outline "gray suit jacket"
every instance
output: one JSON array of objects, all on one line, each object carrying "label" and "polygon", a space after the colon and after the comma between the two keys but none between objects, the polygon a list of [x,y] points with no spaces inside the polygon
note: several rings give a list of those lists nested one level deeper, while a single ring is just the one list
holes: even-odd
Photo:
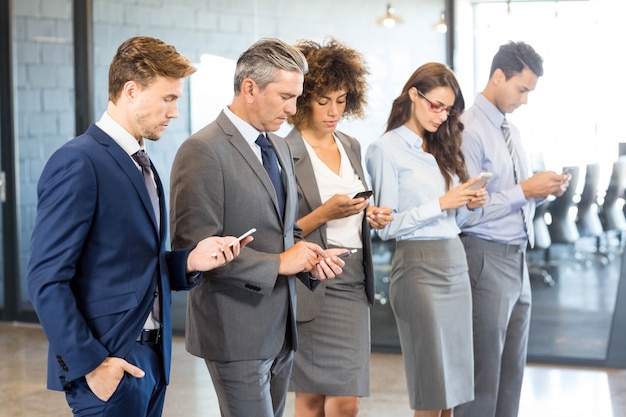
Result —
[{"label": "gray suit jacket", "polygon": [[[293,129],[285,138],[293,155],[298,191],[298,219],[303,217],[322,205],[321,199],[312,164],[301,134],[297,129]],[[315,292],[308,291],[303,285],[297,284],[298,302],[297,317],[299,321],[308,321],[314,319],[317,315],[323,302],[326,285],[323,281]],[[374,283],[374,274],[372,262],[372,249],[369,224],[365,216],[362,225],[363,258],[365,275],[365,289],[369,303],[373,305],[375,292]],[[365,188],[369,190],[361,163],[360,143],[355,139],[336,130],[335,134],[342,144],[354,169],[360,178]],[[307,241],[315,242],[324,248],[328,248],[326,232],[326,225],[324,224],[307,236]]]},{"label": "gray suit jacket", "polygon": [[[236,259],[224,267],[205,273],[202,282],[188,296],[186,331],[186,348],[192,354],[209,360],[224,361],[266,359],[279,354],[287,333],[291,338],[291,348],[296,349],[295,311],[296,307],[295,277],[291,276],[278,276],[279,254],[301,239],[300,230],[296,225],[297,195],[291,153],[283,138],[271,134],[267,135],[276,150],[286,191],[286,203],[284,219],[280,216],[273,186],[262,164],[246,141],[225,114],[221,112],[216,120],[188,138],[179,148],[173,164],[171,176],[171,226],[173,247],[190,247],[205,237],[213,235],[238,235],[253,227],[257,229],[252,243],[243,249]],[[312,289],[319,284],[306,273],[298,276],[308,288]]]}]

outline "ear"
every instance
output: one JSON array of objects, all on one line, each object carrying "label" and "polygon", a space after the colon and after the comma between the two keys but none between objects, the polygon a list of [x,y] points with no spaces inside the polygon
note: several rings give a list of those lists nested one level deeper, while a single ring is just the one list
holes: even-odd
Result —
[{"label": "ear", "polygon": [[412,87],[408,89],[408,94],[412,102],[415,102],[418,98],[418,91],[416,87]]},{"label": "ear", "polygon": [[133,101],[137,96],[138,92],[140,91],[140,87],[135,81],[131,80],[125,83],[122,89],[121,96],[125,98],[125,99],[129,101]]},{"label": "ear", "polygon": [[248,102],[252,102],[257,94],[258,92],[258,86],[254,80],[250,78],[247,78],[242,81],[241,89],[241,93]]},{"label": "ear", "polygon": [[506,82],[506,76],[504,72],[499,68],[496,68],[492,76],[492,79],[496,85],[500,84],[501,83]]}]

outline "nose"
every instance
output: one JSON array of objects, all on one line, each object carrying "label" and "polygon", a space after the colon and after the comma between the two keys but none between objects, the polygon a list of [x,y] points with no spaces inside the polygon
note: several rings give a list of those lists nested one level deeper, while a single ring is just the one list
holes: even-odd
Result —
[{"label": "nose", "polygon": [[526,105],[528,101],[528,93],[523,93],[525,94],[522,94],[520,101],[522,104]]},{"label": "nose", "polygon": [[446,121],[448,117],[448,112],[445,110],[438,114],[439,118],[439,119],[442,123]]},{"label": "nose", "polygon": [[284,111],[289,117],[289,115],[293,115],[296,113],[297,109],[297,100],[298,99],[295,98],[288,100],[285,105]]},{"label": "nose", "polygon": [[331,101],[328,110],[328,115],[330,116],[334,116],[337,114],[338,110],[337,103],[336,103],[333,101]]},{"label": "nose", "polygon": [[176,101],[172,101],[169,105],[167,110],[167,116],[169,119],[174,118],[178,118],[179,115],[177,102]]}]

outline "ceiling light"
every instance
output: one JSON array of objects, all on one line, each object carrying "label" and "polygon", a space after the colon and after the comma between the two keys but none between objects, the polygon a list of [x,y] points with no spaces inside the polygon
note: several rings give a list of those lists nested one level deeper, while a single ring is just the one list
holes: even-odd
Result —
[{"label": "ceiling light", "polygon": [[377,19],[376,22],[377,25],[386,27],[387,28],[393,28],[397,24],[403,23],[404,19],[394,14],[394,11],[390,3],[387,6],[386,13],[384,16]]},{"label": "ceiling light", "polygon": [[442,12],[441,15],[440,19],[437,23],[436,26],[436,30],[441,33],[443,34],[447,32],[447,25],[445,17],[445,13]]}]

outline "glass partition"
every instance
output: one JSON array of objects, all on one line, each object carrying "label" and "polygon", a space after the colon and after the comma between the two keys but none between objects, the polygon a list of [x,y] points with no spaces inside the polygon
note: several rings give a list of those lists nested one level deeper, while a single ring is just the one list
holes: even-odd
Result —
[{"label": "glass partition", "polygon": [[[626,60],[610,52],[619,50],[618,39],[622,39],[626,33],[618,19],[626,10],[624,3],[614,0],[548,2],[544,1],[495,2],[476,0],[457,0],[457,72],[468,106],[487,83],[492,58],[499,46],[510,40],[528,42],[544,59],[544,74],[539,80],[536,90],[530,93],[527,105],[506,116],[520,128],[525,147],[535,161],[541,160],[540,168],[561,172],[564,168],[576,173],[567,201],[550,199],[541,209],[546,212],[535,220],[542,222],[549,242],[529,250],[533,304],[528,352],[529,360],[539,362],[604,365],[608,363],[621,278],[624,228],[624,190],[619,183],[626,181],[625,174],[615,173],[619,142],[623,141],[620,123],[621,99],[626,91],[626,83],[623,76]],[[600,232],[591,232],[584,224],[588,215],[595,216]],[[591,177],[592,166],[597,168],[597,176]],[[621,219],[617,224],[613,217]]]}]

